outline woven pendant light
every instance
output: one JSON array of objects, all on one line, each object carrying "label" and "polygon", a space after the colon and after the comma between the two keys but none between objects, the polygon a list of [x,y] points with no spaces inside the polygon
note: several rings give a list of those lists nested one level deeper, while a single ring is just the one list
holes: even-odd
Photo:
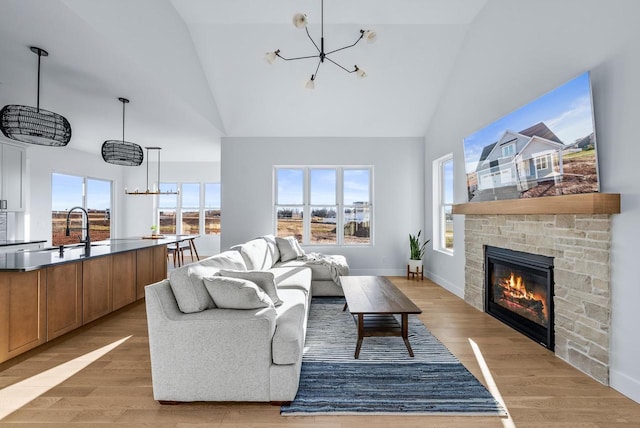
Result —
[{"label": "woven pendant light", "polygon": [[40,92],[40,60],[42,56],[49,56],[47,51],[37,47],[30,47],[30,50],[38,55],[37,106],[35,107],[19,105],[5,105],[0,112],[0,129],[7,138],[26,143],[45,146],[60,147],[66,146],[70,140],[71,136],[71,128],[70,124],[66,118],[56,113],[39,108]]},{"label": "woven pendant light", "polygon": [[123,103],[122,136],[122,141],[114,140],[108,140],[103,143],[102,148],[102,157],[105,162],[118,165],[129,166],[138,166],[142,164],[144,157],[141,146],[137,144],[125,141],[124,137],[125,131],[125,104],[130,102],[125,98],[117,98]]}]

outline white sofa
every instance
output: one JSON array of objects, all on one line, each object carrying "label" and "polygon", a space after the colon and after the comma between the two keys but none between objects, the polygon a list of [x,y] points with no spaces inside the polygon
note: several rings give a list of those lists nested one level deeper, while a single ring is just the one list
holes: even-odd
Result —
[{"label": "white sofa", "polygon": [[[268,235],[248,242],[220,254],[174,270],[168,278],[145,288],[154,399],[162,403],[198,401],[258,401],[285,402],[293,400],[297,392],[308,316],[312,295],[343,295],[341,287],[330,278],[335,275],[335,267],[302,260],[281,261],[280,250],[273,236]],[[225,288],[214,288],[213,281],[236,281],[236,285],[244,280],[218,279],[229,275],[267,278],[266,283],[249,281],[251,297],[260,296],[258,303],[268,306],[248,309],[235,309],[218,307],[221,301],[215,293]],[[269,293],[269,280],[276,285],[271,292],[272,297],[263,297]],[[345,259],[338,255],[335,259],[346,265]],[[279,299],[283,302],[277,307],[272,302]]]}]

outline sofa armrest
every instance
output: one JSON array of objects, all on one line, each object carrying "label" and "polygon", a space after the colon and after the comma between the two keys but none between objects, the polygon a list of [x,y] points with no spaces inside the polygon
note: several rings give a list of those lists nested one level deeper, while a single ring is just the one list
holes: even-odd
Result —
[{"label": "sofa armrest", "polygon": [[269,370],[272,363],[271,343],[275,328],[276,312],[274,308],[264,308],[252,310],[211,309],[196,313],[184,314],[179,310],[167,279],[145,287],[146,303],[154,398],[158,400],[185,401],[269,401]]}]

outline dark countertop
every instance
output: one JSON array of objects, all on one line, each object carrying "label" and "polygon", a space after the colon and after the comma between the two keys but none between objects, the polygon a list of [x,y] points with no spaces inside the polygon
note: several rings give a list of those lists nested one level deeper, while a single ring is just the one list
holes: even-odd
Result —
[{"label": "dark countertop", "polygon": [[41,249],[26,250],[0,254],[0,272],[7,271],[31,271],[59,264],[82,261],[86,259],[104,256],[178,242],[198,237],[196,235],[166,235],[161,239],[121,238],[93,242],[89,256],[85,255],[84,243],[65,246],[64,254],[60,256],[58,247],[52,247]]},{"label": "dark countertop", "polygon": [[46,242],[46,240],[0,240],[0,247],[6,247],[16,245],[33,244]]}]

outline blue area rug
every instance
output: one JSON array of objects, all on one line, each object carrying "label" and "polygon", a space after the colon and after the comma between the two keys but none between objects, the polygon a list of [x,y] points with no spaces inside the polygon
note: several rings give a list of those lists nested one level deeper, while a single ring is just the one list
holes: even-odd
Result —
[{"label": "blue area rug", "polygon": [[308,325],[299,389],[296,397],[292,403],[281,407],[281,415],[407,414],[456,415],[505,415],[504,409],[478,380],[434,337],[417,317],[411,315],[409,325],[409,339],[416,357],[410,358],[401,337],[365,337],[358,361],[353,358],[357,334],[355,323],[350,313],[342,311],[345,299],[327,298],[313,298]]}]

